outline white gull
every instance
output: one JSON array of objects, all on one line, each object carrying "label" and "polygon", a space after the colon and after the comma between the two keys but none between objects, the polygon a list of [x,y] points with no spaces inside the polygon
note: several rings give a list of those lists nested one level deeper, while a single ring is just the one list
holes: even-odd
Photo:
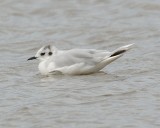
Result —
[{"label": "white gull", "polygon": [[127,51],[131,48],[133,44],[129,44],[121,47],[111,52],[105,50],[87,49],[78,49],[64,50],[60,50],[55,47],[51,45],[44,46],[38,50],[38,51],[35,56],[28,59],[29,60],[36,59],[40,60],[39,66],[38,67],[40,72],[44,75],[55,74],[59,74],[80,75],[89,74],[97,72],[104,68],[104,67],[120,57]]}]

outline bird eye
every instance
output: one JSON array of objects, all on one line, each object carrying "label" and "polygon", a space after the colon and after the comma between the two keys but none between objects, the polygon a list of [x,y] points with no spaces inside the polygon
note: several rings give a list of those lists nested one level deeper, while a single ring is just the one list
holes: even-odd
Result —
[{"label": "bird eye", "polygon": [[52,52],[47,53],[50,55],[52,55]]},{"label": "bird eye", "polygon": [[44,56],[45,54],[46,53],[41,53],[41,56]]}]

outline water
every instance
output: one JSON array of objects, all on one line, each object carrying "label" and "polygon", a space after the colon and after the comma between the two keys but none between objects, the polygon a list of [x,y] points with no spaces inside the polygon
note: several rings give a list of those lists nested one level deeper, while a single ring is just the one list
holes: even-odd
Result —
[{"label": "water", "polygon": [[[120,0],[55,0],[33,0],[1,0],[0,5],[0,59],[1,57],[0,66],[0,127],[3,128],[138,128],[160,128],[160,75],[160,63],[159,59],[160,53],[160,19],[159,15],[160,11],[160,4],[159,0],[136,0],[132,1]],[[34,55],[37,50],[42,46],[48,44],[53,44],[60,49],[81,48],[89,48],[113,50],[120,46],[131,43],[136,43],[135,48],[130,51],[124,56],[105,68],[102,72],[90,75],[74,76],[53,76],[47,77],[40,75],[37,68],[38,62],[34,61],[26,62],[28,58]]]}]

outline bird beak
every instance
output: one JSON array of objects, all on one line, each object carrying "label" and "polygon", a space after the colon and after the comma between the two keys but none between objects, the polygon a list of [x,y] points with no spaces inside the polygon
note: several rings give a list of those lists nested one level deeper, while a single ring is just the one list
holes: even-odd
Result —
[{"label": "bird beak", "polygon": [[30,60],[37,59],[37,57],[32,57],[27,60]]}]

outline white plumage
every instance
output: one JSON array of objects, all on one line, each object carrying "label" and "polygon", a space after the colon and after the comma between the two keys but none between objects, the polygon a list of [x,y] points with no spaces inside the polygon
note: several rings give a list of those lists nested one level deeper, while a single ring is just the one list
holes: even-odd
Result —
[{"label": "white plumage", "polygon": [[28,59],[29,60],[36,59],[40,60],[39,67],[38,65],[39,70],[43,75],[54,74],[60,74],[58,73],[65,74],[76,75],[89,74],[97,72],[102,69],[113,61],[117,59],[121,56],[128,50],[130,49],[133,44],[128,45],[124,46],[123,46],[119,48],[112,52],[106,51],[106,50],[86,49],[78,49],[64,50],[60,50],[53,46],[49,45],[43,47],[39,50],[38,51],[35,56]]}]

